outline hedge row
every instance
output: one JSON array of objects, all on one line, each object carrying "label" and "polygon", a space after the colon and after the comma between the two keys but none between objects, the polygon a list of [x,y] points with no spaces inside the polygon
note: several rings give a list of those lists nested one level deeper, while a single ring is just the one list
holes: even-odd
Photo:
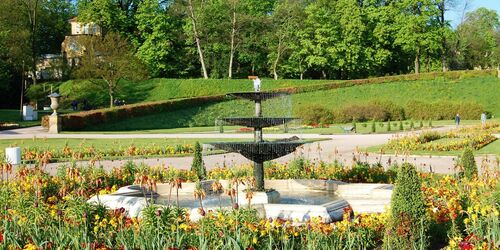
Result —
[{"label": "hedge row", "polygon": [[481,114],[485,111],[483,106],[475,102],[464,102],[456,103],[445,101],[429,103],[411,100],[404,107],[389,101],[372,101],[362,104],[358,104],[348,105],[335,110],[331,110],[319,105],[313,105],[304,107],[300,110],[298,115],[305,124],[319,124],[348,123],[354,121],[358,122],[375,121],[392,121],[409,119],[420,120],[440,120],[453,119],[457,112],[462,119],[479,119]]},{"label": "hedge row", "polygon": [[[188,98],[154,102],[141,103],[128,105],[112,108],[100,109],[63,115],[62,118],[62,130],[69,131],[74,131],[83,130],[87,127],[102,123],[114,122],[119,120],[142,116],[160,112],[167,112],[205,104],[223,101],[224,95],[217,95],[215,96],[208,96]],[[432,80],[441,77],[448,79],[459,79],[467,77],[493,75],[497,72],[489,69],[482,71],[453,71],[444,73],[440,72],[404,75],[382,77],[354,80],[349,80],[341,82],[303,86],[279,89],[273,91],[287,92],[291,94],[317,91],[361,85],[372,84],[377,84],[400,81],[427,80]],[[42,126],[48,127],[48,117],[43,117],[42,122]],[[353,109],[358,111],[359,107]],[[349,119],[352,120],[352,114]]]},{"label": "hedge row", "polygon": [[[210,96],[190,98],[172,100],[157,102],[152,102],[126,105],[112,108],[100,109],[62,115],[62,130],[67,131],[76,131],[83,130],[87,127],[98,124],[112,122],[156,113],[173,111],[185,108],[213,103],[222,101],[226,96],[218,95],[220,96]],[[44,116],[42,120],[42,126],[48,127],[48,116]]]}]

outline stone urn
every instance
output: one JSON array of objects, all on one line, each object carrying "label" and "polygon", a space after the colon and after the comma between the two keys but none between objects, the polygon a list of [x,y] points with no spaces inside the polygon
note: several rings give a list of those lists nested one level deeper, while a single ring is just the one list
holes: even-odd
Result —
[{"label": "stone urn", "polygon": [[47,96],[51,99],[51,104],[50,106],[53,111],[52,116],[57,116],[57,110],[59,107],[59,102],[61,95],[60,95],[56,92],[53,93]]}]

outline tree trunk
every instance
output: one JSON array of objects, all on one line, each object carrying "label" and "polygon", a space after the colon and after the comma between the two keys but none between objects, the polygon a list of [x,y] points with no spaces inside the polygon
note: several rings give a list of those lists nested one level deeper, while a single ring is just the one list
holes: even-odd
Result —
[{"label": "tree trunk", "polygon": [[442,71],[444,72],[448,71],[447,64],[447,55],[446,36],[444,30],[446,26],[445,14],[446,8],[445,4],[445,0],[443,0],[439,3],[440,17],[440,24],[442,29],[441,34],[441,57]]},{"label": "tree trunk", "polygon": [[420,49],[417,49],[417,51],[415,57],[415,74],[419,74],[420,72]]},{"label": "tree trunk", "polygon": [[273,63],[273,72],[274,80],[278,80],[277,67],[277,65],[279,61],[281,54],[281,40],[280,38],[278,44],[277,55],[275,61]]},{"label": "tree trunk", "polygon": [[114,106],[114,90],[111,84],[109,83],[108,82],[108,86],[110,101],[110,108],[113,108]]},{"label": "tree trunk", "polygon": [[231,45],[230,58],[228,72],[228,78],[232,79],[232,71],[233,61],[235,50],[235,43],[236,25],[236,12],[235,8],[236,8],[234,5],[233,11],[232,22],[231,41]]},{"label": "tree trunk", "polygon": [[196,26],[196,18],[194,12],[194,8],[192,2],[192,0],[188,0],[188,6],[190,13],[190,17],[192,22],[193,28],[193,32],[197,46],[197,49],[199,56],[200,61],[202,68],[204,79],[208,79],[208,76],[207,71],[205,66],[203,52],[201,48],[200,40]]}]

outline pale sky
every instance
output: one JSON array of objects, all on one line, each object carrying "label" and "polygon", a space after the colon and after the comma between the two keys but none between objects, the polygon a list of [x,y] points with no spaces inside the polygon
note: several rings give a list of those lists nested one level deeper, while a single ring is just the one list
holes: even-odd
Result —
[{"label": "pale sky", "polygon": [[[487,7],[485,8],[496,10],[499,15],[500,15],[500,0],[468,0],[469,4],[468,7],[467,12],[469,12],[481,7]],[[460,23],[462,16],[464,5],[464,1],[468,1],[466,0],[459,0],[456,2],[459,2],[456,7],[448,11],[448,13],[446,19],[450,20],[451,24],[454,28]]]}]

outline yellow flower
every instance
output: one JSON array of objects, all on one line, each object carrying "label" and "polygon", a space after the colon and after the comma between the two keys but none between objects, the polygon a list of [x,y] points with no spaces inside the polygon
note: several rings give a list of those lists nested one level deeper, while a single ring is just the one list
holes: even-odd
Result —
[{"label": "yellow flower", "polygon": [[252,240],[253,245],[254,244],[257,244],[258,242],[258,241],[257,237],[254,236]]},{"label": "yellow flower", "polygon": [[34,245],[30,243],[27,243],[29,244],[25,245],[23,249],[26,250],[37,250],[37,249],[36,245]]}]

